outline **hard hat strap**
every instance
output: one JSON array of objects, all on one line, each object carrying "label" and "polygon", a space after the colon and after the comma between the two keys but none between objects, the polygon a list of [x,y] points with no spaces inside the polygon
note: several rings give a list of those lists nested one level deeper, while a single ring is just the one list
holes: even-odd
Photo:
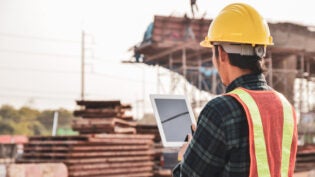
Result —
[{"label": "hard hat strap", "polygon": [[221,45],[225,52],[232,54],[239,54],[245,56],[257,56],[261,58],[263,58],[265,55],[266,51],[266,47],[262,45],[256,45],[255,47],[251,47],[253,46],[249,44],[239,44],[221,43],[214,43],[214,45]]}]

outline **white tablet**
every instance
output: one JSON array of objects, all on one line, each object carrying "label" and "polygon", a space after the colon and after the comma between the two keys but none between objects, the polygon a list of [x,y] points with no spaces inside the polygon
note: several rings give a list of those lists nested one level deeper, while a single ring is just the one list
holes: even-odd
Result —
[{"label": "white tablet", "polygon": [[168,147],[178,147],[182,145],[185,141],[187,134],[191,134],[191,125],[196,123],[191,107],[186,96],[182,95],[156,95],[152,94],[154,95],[150,95],[151,102],[161,138],[163,146]]}]

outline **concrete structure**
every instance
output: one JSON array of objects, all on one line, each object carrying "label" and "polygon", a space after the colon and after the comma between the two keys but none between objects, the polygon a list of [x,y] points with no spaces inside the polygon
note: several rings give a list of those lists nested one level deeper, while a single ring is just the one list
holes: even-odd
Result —
[{"label": "concrete structure", "polygon": [[[199,42],[206,36],[211,19],[190,19],[186,16],[182,17],[164,16],[155,16],[154,21],[147,30],[141,43],[135,46],[135,56],[141,57],[140,61],[150,65],[156,65],[161,66],[178,73],[185,77],[187,81],[194,85],[199,89],[215,94],[222,93],[224,88],[220,82],[216,72],[213,67],[211,60],[212,53],[210,49],[203,48],[199,46]],[[310,91],[308,87],[309,82],[315,83],[315,32],[308,27],[290,23],[268,23],[273,37],[275,45],[268,48],[268,52],[265,60],[268,70],[265,74],[270,85],[287,96],[290,102],[294,104],[301,110],[305,106],[311,109],[313,105],[305,105],[305,99],[315,96],[314,92]],[[172,89],[178,87],[175,77],[172,77],[173,85],[169,92],[172,93]],[[297,77],[301,86],[298,89],[300,93],[293,92],[295,91]],[[307,93],[306,97],[304,93]]]}]

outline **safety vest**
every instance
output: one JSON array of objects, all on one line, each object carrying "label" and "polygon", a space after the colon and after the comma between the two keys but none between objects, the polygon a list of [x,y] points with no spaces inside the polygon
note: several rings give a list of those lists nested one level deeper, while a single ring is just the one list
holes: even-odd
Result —
[{"label": "safety vest", "polygon": [[249,90],[242,88],[238,88],[226,94],[233,97],[241,104],[245,111],[249,128],[249,139],[250,161],[249,177],[292,177],[294,172],[297,147],[297,136],[296,115],[293,107],[292,106],[283,95],[275,91],[266,90],[260,91]]}]

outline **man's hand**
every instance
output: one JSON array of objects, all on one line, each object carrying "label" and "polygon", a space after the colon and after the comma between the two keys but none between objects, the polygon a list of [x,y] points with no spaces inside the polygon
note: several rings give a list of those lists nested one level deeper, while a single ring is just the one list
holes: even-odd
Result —
[{"label": "man's hand", "polygon": [[[186,152],[187,148],[190,143],[192,139],[192,134],[188,134],[187,137],[188,135],[188,141],[181,146],[183,147],[181,147],[179,152],[178,153],[178,161],[181,161],[183,158],[184,153]],[[191,128],[193,133],[194,131],[195,133],[196,127],[196,126],[194,123]]]}]

